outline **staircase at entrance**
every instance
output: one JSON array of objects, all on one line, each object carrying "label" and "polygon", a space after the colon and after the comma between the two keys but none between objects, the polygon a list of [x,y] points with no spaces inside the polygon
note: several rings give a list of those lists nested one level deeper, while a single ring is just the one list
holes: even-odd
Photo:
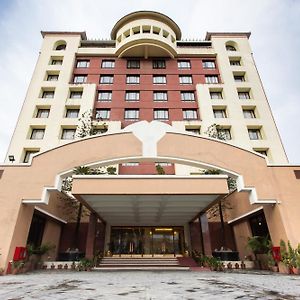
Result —
[{"label": "staircase at entrance", "polygon": [[101,261],[98,267],[95,267],[94,270],[104,271],[105,270],[178,270],[185,271],[189,270],[189,267],[182,266],[176,258],[140,258],[132,258],[108,257],[104,257]]}]

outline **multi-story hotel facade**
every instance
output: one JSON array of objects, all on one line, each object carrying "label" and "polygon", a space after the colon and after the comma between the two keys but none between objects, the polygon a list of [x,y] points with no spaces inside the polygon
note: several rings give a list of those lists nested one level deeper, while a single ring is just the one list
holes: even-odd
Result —
[{"label": "multi-story hotel facade", "polygon": [[[128,254],[158,256],[170,254],[180,256],[187,250],[196,250],[208,255],[214,250],[223,247],[238,251],[241,258],[248,254],[246,247],[247,238],[253,235],[269,235],[274,245],[278,245],[281,239],[290,240],[293,245],[299,242],[299,221],[300,167],[289,164],[258,73],[249,43],[250,32],[209,32],[203,41],[182,40],[179,26],[167,16],[157,12],[139,11],[125,16],[116,23],[111,32],[111,40],[88,40],[85,32],[42,32],[43,41],[41,50],[7,154],[5,162],[0,168],[0,199],[2,207],[0,235],[1,265],[6,266],[13,256],[15,248],[32,242],[35,246],[49,242],[56,246],[51,259],[57,259],[68,250],[75,248],[89,258],[98,253],[124,255]],[[111,166],[116,167],[116,175],[74,174],[74,167],[87,166],[93,169]],[[78,206],[75,201],[86,207],[78,228],[76,221]],[[93,126],[93,136],[85,130],[84,138],[78,132],[83,129],[83,123]],[[212,207],[227,202],[217,215],[211,212]],[[65,178],[72,178],[72,184],[68,192],[64,191]],[[228,178],[235,183],[233,189],[228,187]]]}]

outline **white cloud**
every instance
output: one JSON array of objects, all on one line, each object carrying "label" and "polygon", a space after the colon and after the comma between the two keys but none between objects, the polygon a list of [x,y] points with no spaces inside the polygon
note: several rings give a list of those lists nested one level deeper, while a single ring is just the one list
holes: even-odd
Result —
[{"label": "white cloud", "polygon": [[81,0],[32,0],[20,1],[0,2],[1,45],[0,50],[1,59],[0,64],[0,101],[1,105],[0,118],[2,125],[0,129],[0,161],[3,160],[36,62],[41,42],[40,30],[86,31],[89,38],[108,38],[111,29],[117,20],[126,14],[138,10],[155,10],[166,14],[176,21],[181,28],[184,37],[193,38],[204,38],[205,31],[252,31],[252,36],[250,40],[258,68],[261,76],[286,149],[291,162],[300,162],[300,142],[295,133],[299,127],[297,123],[300,112],[299,96],[300,78],[298,74],[300,67],[300,61],[298,57],[300,48],[299,34],[300,28],[300,2],[291,0],[226,0],[199,1],[195,0],[176,1],[116,0],[107,1]]}]

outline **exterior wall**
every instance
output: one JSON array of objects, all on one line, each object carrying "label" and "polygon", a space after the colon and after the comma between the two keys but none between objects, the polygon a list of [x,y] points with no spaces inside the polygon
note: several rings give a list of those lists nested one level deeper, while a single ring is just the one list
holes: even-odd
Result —
[{"label": "exterior wall", "polygon": [[[228,35],[229,36],[218,37],[212,36],[212,48],[216,51],[218,63],[222,80],[222,84],[211,84],[197,85],[199,104],[202,120],[202,127],[206,129],[210,125],[215,123],[231,129],[232,139],[229,143],[251,150],[268,150],[268,158],[270,162],[283,163],[287,163],[287,159],[265,94],[254,61],[248,39],[245,37],[236,37]],[[260,128],[262,136],[262,140],[250,140],[248,133],[247,128]],[[227,110],[228,119],[215,119],[213,115],[213,108],[220,108],[220,107]],[[214,100],[210,99],[209,90],[218,89],[223,91],[223,99]],[[256,116],[254,119],[244,119],[242,108],[249,109],[254,109]],[[238,98],[237,90],[245,91],[250,89],[250,100],[242,100]],[[246,82],[235,82],[233,76],[234,72],[237,74],[245,74]],[[241,66],[231,66],[229,62],[229,58],[241,58]],[[237,51],[226,51],[225,44],[230,41],[237,49]]]}]

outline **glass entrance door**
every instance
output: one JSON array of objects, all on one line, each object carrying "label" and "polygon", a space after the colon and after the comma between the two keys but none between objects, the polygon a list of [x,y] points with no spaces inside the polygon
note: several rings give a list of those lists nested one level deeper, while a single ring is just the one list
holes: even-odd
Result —
[{"label": "glass entrance door", "polygon": [[182,254],[183,250],[183,227],[111,227],[111,237],[109,249],[112,254],[119,255],[126,254],[155,255]]}]

